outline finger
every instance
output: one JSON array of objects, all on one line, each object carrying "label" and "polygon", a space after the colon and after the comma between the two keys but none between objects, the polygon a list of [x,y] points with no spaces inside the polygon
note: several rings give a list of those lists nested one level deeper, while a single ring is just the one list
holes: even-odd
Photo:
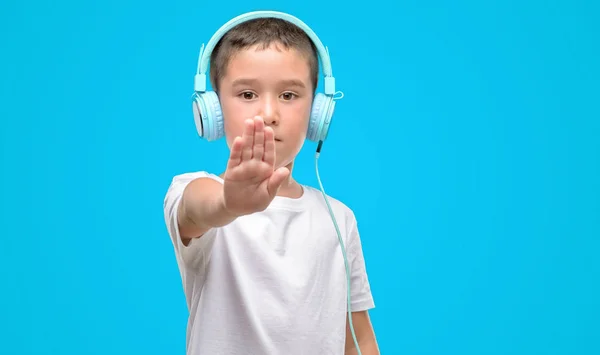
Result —
[{"label": "finger", "polygon": [[231,147],[230,157],[227,165],[227,169],[230,169],[235,167],[240,164],[241,160],[242,152],[243,138],[238,136],[234,140]]},{"label": "finger", "polygon": [[274,172],[271,176],[268,182],[267,187],[268,192],[271,197],[275,196],[281,185],[285,179],[289,176],[290,172],[286,167],[281,167]]},{"label": "finger", "polygon": [[254,132],[253,160],[254,159],[262,161],[264,153],[265,143],[264,127],[264,123],[261,117],[257,116],[254,120],[255,129]]},{"label": "finger", "polygon": [[263,161],[271,165],[275,165],[275,148],[274,133],[271,127],[264,127],[264,148]]},{"label": "finger", "polygon": [[246,161],[252,159],[252,149],[254,142],[253,135],[254,137],[254,121],[249,119],[244,122],[244,128],[243,137],[243,141],[241,159],[242,161]]}]

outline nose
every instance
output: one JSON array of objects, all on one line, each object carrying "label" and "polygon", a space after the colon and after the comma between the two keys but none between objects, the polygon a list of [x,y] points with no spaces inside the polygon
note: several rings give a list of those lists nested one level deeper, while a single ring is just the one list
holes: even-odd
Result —
[{"label": "nose", "polygon": [[277,100],[268,97],[263,100],[261,110],[261,116],[266,126],[270,126],[274,125],[275,127],[279,122],[279,114],[277,104]]}]

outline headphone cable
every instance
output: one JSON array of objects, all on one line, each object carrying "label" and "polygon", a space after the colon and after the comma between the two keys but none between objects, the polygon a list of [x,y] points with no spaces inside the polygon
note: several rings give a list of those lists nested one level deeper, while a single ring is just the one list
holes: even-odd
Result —
[{"label": "headphone cable", "polygon": [[362,355],[359,346],[355,333],[353,325],[352,316],[351,306],[350,277],[350,271],[345,248],[338,225],[324,189],[319,175],[318,164],[318,160],[323,143],[322,139],[318,144],[315,159],[315,164],[317,179],[320,185],[321,191],[326,203],[337,233],[344,261],[346,271],[347,285],[347,308],[349,323],[349,325],[358,355]]}]

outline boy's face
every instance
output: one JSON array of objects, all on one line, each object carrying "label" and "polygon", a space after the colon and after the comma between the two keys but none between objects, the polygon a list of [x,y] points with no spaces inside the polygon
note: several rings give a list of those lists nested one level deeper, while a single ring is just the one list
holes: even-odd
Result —
[{"label": "boy's face", "polygon": [[278,44],[272,44],[268,49],[253,47],[237,52],[230,60],[224,75],[220,81],[219,98],[223,113],[225,134],[229,148],[235,137],[243,134],[245,120],[261,115],[266,125],[274,130],[276,154],[275,169],[290,165],[302,147],[306,136],[313,97],[313,92],[308,59],[295,49],[286,49]]}]

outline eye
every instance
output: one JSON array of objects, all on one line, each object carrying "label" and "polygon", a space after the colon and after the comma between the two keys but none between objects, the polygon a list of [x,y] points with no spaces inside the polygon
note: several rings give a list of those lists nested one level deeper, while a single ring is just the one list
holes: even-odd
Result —
[{"label": "eye", "polygon": [[240,94],[243,99],[247,100],[251,100],[255,98],[255,94],[251,92],[247,91]]},{"label": "eye", "polygon": [[297,96],[293,93],[289,92],[282,94],[282,98],[286,101],[292,100],[292,99],[296,97]]}]

